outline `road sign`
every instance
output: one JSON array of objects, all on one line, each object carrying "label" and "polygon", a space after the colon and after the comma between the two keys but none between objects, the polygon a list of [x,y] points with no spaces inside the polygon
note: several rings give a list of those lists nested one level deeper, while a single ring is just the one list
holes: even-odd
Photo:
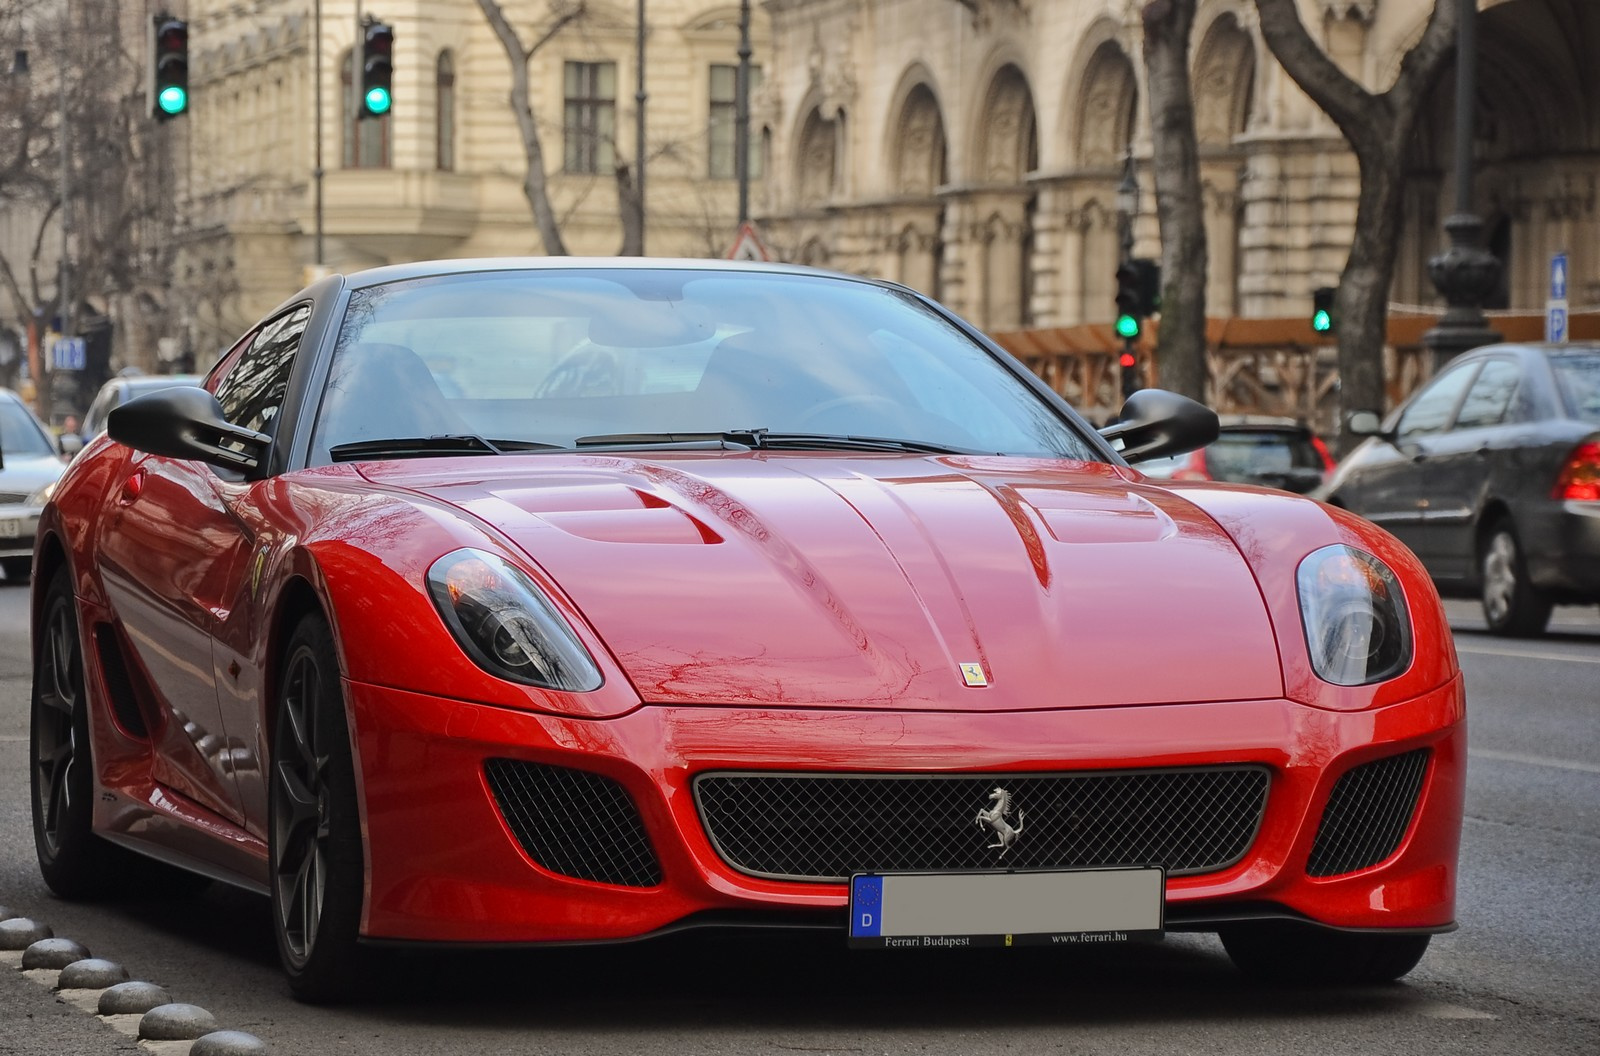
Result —
[{"label": "road sign", "polygon": [[1565,343],[1568,339],[1568,257],[1565,252],[1552,255],[1550,271],[1550,295],[1546,307],[1545,341],[1555,343]]},{"label": "road sign", "polygon": [[86,345],[83,337],[68,337],[56,340],[52,347],[52,362],[55,370],[83,370],[86,366]]},{"label": "road sign", "polygon": [[727,254],[727,259],[734,260],[761,261],[771,261],[773,257],[770,251],[761,240],[751,222],[742,224],[732,246]]},{"label": "road sign", "polygon": [[1545,338],[1547,342],[1564,343],[1567,339],[1567,309],[1563,306],[1552,306],[1547,308],[1546,317]]}]

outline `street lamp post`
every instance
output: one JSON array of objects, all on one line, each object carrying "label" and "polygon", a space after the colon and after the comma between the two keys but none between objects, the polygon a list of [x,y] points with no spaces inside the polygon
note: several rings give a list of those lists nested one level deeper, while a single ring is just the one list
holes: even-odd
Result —
[{"label": "street lamp post", "polygon": [[1455,171],[1455,212],[1443,222],[1450,239],[1450,248],[1429,260],[1429,275],[1449,306],[1437,325],[1424,335],[1424,343],[1432,352],[1434,370],[1461,352],[1500,340],[1502,335],[1488,327],[1483,311],[1484,302],[1497,285],[1502,267],[1496,256],[1481,247],[1482,221],[1473,211],[1474,164],[1472,155],[1476,96],[1477,40],[1477,0],[1457,0],[1458,18],[1454,161]]}]

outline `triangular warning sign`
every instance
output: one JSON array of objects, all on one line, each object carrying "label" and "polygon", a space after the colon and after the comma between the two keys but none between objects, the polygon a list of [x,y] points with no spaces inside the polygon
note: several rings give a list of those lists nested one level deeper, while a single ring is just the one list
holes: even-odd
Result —
[{"label": "triangular warning sign", "polygon": [[732,246],[727,254],[727,259],[751,261],[772,261],[773,257],[770,251],[762,241],[757,233],[753,224],[746,222],[741,225]]}]

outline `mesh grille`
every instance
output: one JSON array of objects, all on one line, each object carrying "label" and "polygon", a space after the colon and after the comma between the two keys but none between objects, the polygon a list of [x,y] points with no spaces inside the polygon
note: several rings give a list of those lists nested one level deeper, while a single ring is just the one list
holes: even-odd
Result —
[{"label": "mesh grille", "polygon": [[0,505],[18,505],[24,503],[30,493],[22,493],[0,492]]},{"label": "mesh grille", "polygon": [[[734,868],[753,875],[816,881],[840,881],[855,872],[1162,865],[1172,874],[1209,872],[1239,861],[1253,841],[1266,800],[1269,776],[1263,767],[1019,775],[910,775],[704,774],[695,781],[696,798],[703,822],[719,853]],[[1013,809],[1007,820],[1022,831],[1003,857],[995,847],[994,829],[978,822],[978,812],[991,807],[990,793],[998,787],[1010,791]]]},{"label": "mesh grille", "polygon": [[491,759],[485,763],[489,784],[500,811],[523,849],[542,867],[559,874],[585,880],[635,887],[657,886],[662,880],[660,868],[633,802],[624,788],[613,779],[589,772],[506,759]]},{"label": "mesh grille", "polygon": [[1418,749],[1407,753],[1367,763],[1350,770],[1338,780],[1329,798],[1308,863],[1309,876],[1333,876],[1374,866],[1394,853],[1407,830],[1416,805],[1428,759],[1429,749]]}]

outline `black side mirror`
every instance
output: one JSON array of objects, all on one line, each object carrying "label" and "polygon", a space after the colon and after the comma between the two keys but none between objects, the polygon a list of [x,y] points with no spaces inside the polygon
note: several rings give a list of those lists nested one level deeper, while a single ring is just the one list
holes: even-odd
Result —
[{"label": "black side mirror", "polygon": [[139,451],[160,456],[196,460],[221,467],[249,472],[257,468],[265,457],[272,438],[227,422],[214,395],[198,387],[180,386],[147,393],[113,409],[107,417],[110,438]]},{"label": "black side mirror", "polygon": [[1385,435],[1378,413],[1368,410],[1350,413],[1347,423],[1347,429],[1350,434],[1356,436],[1381,436]]},{"label": "black side mirror", "polygon": [[1133,393],[1125,402],[1116,421],[1098,431],[1130,463],[1179,454],[1201,448],[1217,439],[1220,427],[1216,413],[1202,404],[1176,393],[1159,389],[1144,389]]}]

